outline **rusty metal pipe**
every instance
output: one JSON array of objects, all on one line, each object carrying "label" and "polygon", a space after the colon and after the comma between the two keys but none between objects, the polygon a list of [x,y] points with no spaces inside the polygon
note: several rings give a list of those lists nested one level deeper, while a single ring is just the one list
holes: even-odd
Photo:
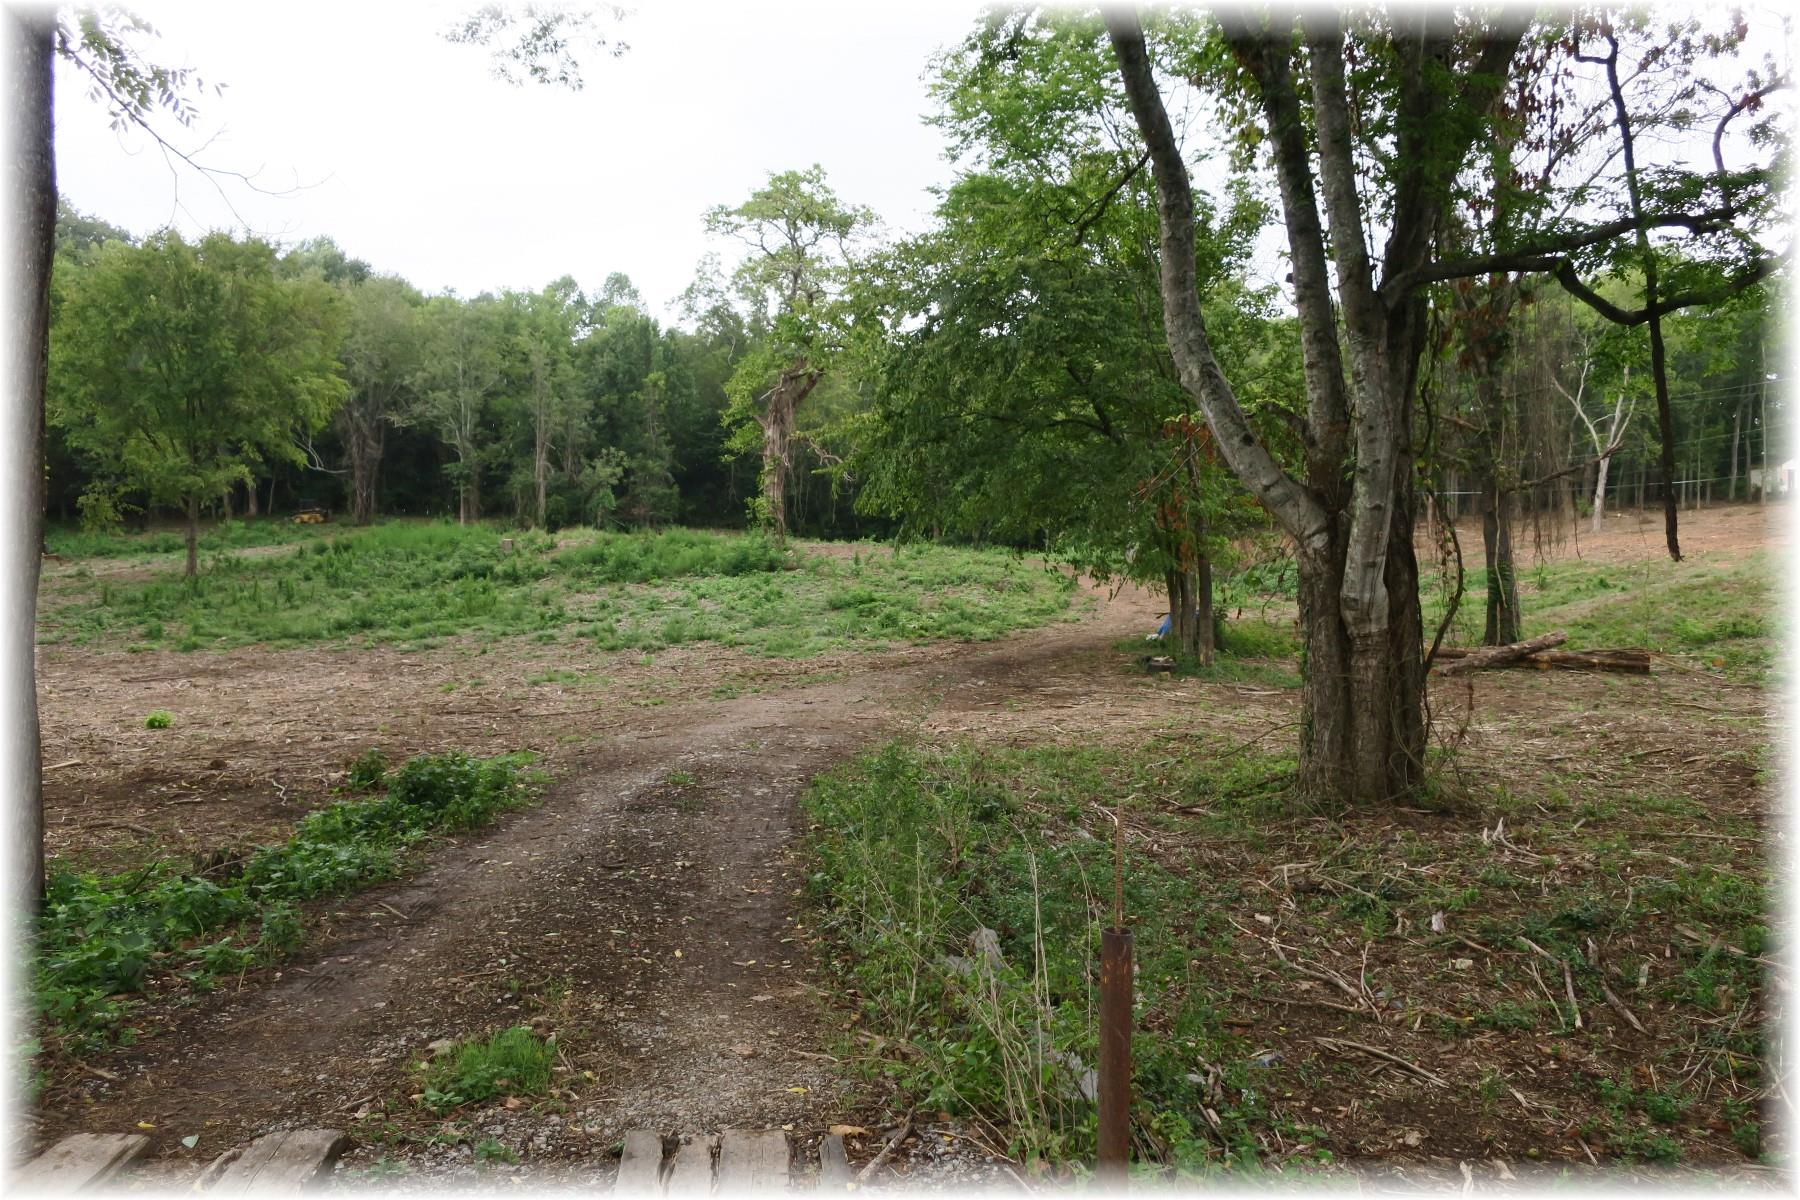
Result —
[{"label": "rusty metal pipe", "polygon": [[1100,981],[1100,1008],[1098,1106],[1098,1149],[1097,1180],[1108,1189],[1122,1190],[1126,1186],[1129,1148],[1129,1117],[1131,1102],[1131,1051],[1133,976],[1133,934],[1127,929],[1117,928],[1102,930]]}]

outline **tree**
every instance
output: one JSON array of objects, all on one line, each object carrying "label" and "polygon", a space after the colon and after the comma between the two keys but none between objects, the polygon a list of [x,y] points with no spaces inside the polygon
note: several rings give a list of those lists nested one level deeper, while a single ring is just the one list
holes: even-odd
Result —
[{"label": "tree", "polygon": [[140,247],[109,243],[68,287],[51,340],[51,414],[71,443],[113,466],[123,481],[146,492],[153,502],[181,504],[187,517],[187,575],[196,574],[199,504],[249,476],[251,465],[268,459],[300,463],[305,457],[295,438],[320,428],[343,399],[346,386],[335,370],[342,315],[335,292],[319,280],[277,280],[272,247],[215,234],[192,246],[172,231],[153,238]]},{"label": "tree", "polygon": [[348,387],[346,400],[336,414],[335,424],[347,458],[351,484],[353,518],[358,525],[368,525],[376,514],[380,471],[388,429],[405,406],[420,368],[421,298],[416,290],[397,276],[376,276],[344,289],[348,320],[339,358]]},{"label": "tree", "polygon": [[840,337],[834,305],[851,267],[854,246],[875,224],[869,209],[844,205],[826,184],[823,169],[817,165],[807,170],[771,174],[766,184],[738,206],[714,208],[706,217],[709,234],[739,237],[750,249],[731,279],[759,340],[738,364],[728,388],[733,403],[726,419],[739,431],[730,445],[746,451],[761,441],[762,519],[779,540],[787,529],[786,485],[793,465],[791,445],[799,406],[822,379]]},{"label": "tree", "polygon": [[[1168,592],[1172,644],[1185,659],[1209,661],[1214,647],[1211,572],[1230,518],[1245,516],[1246,496],[1230,482],[1178,379],[1160,320],[1153,200],[1141,143],[1131,129],[1103,28],[1097,16],[1020,10],[988,20],[962,47],[940,58],[934,85],[953,161],[971,165],[942,196],[933,228],[872,260],[857,291],[879,318],[880,342],[861,370],[874,382],[874,409],[857,424],[852,468],[864,484],[858,506],[902,518],[908,527],[1037,547],[1102,578],[1124,576],[1160,585]],[[1280,356],[1284,339],[1266,318],[1266,300],[1237,279],[1263,217],[1261,204],[1235,188],[1222,211],[1203,200],[1196,243],[1198,275],[1209,294],[1208,316],[1225,352],[1250,368]]]},{"label": "tree", "polygon": [[[1778,179],[1788,140],[1766,100],[1790,83],[1769,56],[1723,86],[1708,78],[1710,65],[1739,69],[1749,29],[1734,10],[1724,32],[1708,33],[1699,17],[1664,23],[1644,13],[1615,14],[1602,10],[1583,14],[1566,28],[1553,25],[1564,61],[1594,69],[1587,78],[1561,72],[1540,110],[1553,114],[1537,152],[1551,162],[1564,158],[1610,119],[1617,146],[1574,172],[1580,181],[1566,187],[1533,186],[1522,176],[1494,178],[1493,190],[1511,189],[1513,207],[1547,220],[1524,220],[1493,252],[1432,263],[1384,285],[1398,292],[1427,281],[1511,271],[1543,272],[1606,319],[1626,328],[1647,326],[1660,441],[1667,545],[1672,559],[1680,560],[1674,481],[1676,428],[1668,384],[1663,318],[1688,307],[1717,305],[1769,278],[1788,257],[1764,247],[1768,231],[1781,226]],[[1641,146],[1670,139],[1692,145],[1710,129],[1712,168],[1680,159],[1667,165],[1642,159]],[[1724,148],[1734,123],[1747,116],[1749,127],[1743,139],[1762,160],[1728,167]],[[1603,293],[1627,280],[1635,281],[1643,300],[1622,305]],[[1580,102],[1586,107],[1570,129],[1558,129],[1553,112]]]},{"label": "tree", "polygon": [[[684,342],[663,329],[642,307],[636,291],[622,275],[608,278],[595,312],[593,332],[582,342],[581,370],[587,382],[598,437],[617,458],[619,473],[614,482],[625,485],[609,511],[636,525],[660,525],[678,516],[680,494],[673,475],[676,448],[670,435],[669,406],[692,388],[692,378],[679,359]],[[711,434],[717,426],[718,414],[713,412]]]},{"label": "tree", "polygon": [[[13,103],[15,143],[7,187],[9,275],[5,285],[15,323],[5,364],[10,436],[1,439],[19,458],[8,462],[17,489],[17,522],[7,542],[20,555],[11,574],[30,601],[7,626],[8,678],[17,682],[14,711],[22,715],[5,772],[10,794],[20,798],[11,815],[18,857],[12,877],[20,891],[14,911],[24,918],[37,912],[43,893],[42,786],[35,684],[35,606],[43,531],[43,448],[48,371],[49,303],[57,210],[54,134],[54,65],[59,59],[88,77],[91,96],[105,105],[115,128],[130,122],[146,129],[168,146],[150,125],[150,116],[161,108],[185,125],[193,119],[190,96],[202,83],[191,70],[160,67],[144,58],[132,44],[133,35],[155,33],[149,24],[121,9],[83,10],[59,16],[55,9],[9,6],[1,20]],[[193,158],[177,151],[177,157],[193,166]]]},{"label": "tree", "polygon": [[535,294],[507,296],[517,325],[514,344],[523,366],[521,386],[531,441],[531,475],[534,497],[534,520],[538,528],[545,528],[554,443],[559,434],[572,439],[580,420],[571,361],[572,346],[586,321],[587,305],[573,279],[566,276]]},{"label": "tree", "polygon": [[[1235,12],[1225,19],[1202,81],[1236,107],[1245,134],[1269,148],[1282,201],[1307,383],[1303,470],[1290,475],[1251,425],[1211,343],[1197,288],[1194,202],[1187,169],[1160,94],[1135,13],[1113,8],[1106,17],[1128,99],[1148,148],[1158,191],[1164,321],[1182,384],[1205,414],[1223,458],[1296,543],[1305,674],[1302,705],[1300,787],[1321,800],[1376,802],[1410,794],[1422,776],[1425,740],[1417,565],[1412,544],[1414,517],[1412,407],[1425,331],[1425,298],[1414,289],[1396,295],[1381,289],[1364,218],[1379,218],[1392,231],[1379,264],[1381,278],[1395,279],[1428,264],[1452,182],[1466,163],[1525,28],[1511,15],[1457,24],[1446,11],[1418,9],[1350,31],[1327,9],[1308,10],[1303,21],[1304,59],[1297,52],[1294,23]],[[1359,161],[1345,46],[1357,55],[1358,124],[1387,136],[1377,162]]]},{"label": "tree", "polygon": [[492,441],[488,407],[503,385],[503,314],[495,298],[485,295],[466,302],[454,296],[433,297],[424,308],[425,357],[414,385],[414,399],[399,419],[431,428],[457,457],[450,474],[458,497],[458,523],[480,520],[484,464]]},{"label": "tree", "polygon": [[109,241],[136,242],[128,232],[101,219],[81,213],[58,196],[56,214],[55,251],[57,255],[85,261],[100,246]]},{"label": "tree", "polygon": [[[14,600],[5,613],[3,665],[9,712],[0,778],[9,800],[7,818],[11,912],[25,930],[41,903],[44,878],[41,756],[35,678],[36,600],[43,532],[43,448],[51,267],[57,215],[53,131],[53,65],[58,30],[51,12],[8,7],[1,17],[15,143],[8,159],[4,208],[9,336],[5,340],[6,436],[0,438],[10,493],[4,520],[6,568]],[[22,948],[30,943],[21,935],[12,944]]]},{"label": "tree", "polygon": [[[1133,112],[1148,145],[1158,187],[1165,323],[1184,387],[1200,402],[1226,461],[1296,542],[1306,669],[1301,736],[1301,786],[1314,797],[1367,802],[1409,794],[1422,778],[1424,679],[1412,538],[1417,384],[1428,310],[1423,285],[1510,270],[1548,271],[1575,294],[1597,299],[1575,269],[1637,244],[1639,230],[1681,229],[1715,235],[1730,249],[1728,287],[1766,276],[1774,264],[1755,243],[1755,224],[1768,209],[1767,171],[1674,176],[1657,199],[1609,222],[1569,223],[1491,254],[1433,259],[1452,200],[1470,192],[1464,173],[1474,168],[1528,28],[1522,11],[1369,10],[1350,24],[1321,8],[1293,17],[1235,10],[1222,18],[1214,49],[1195,63],[1194,79],[1219,100],[1245,153],[1266,150],[1280,193],[1304,349],[1308,413],[1302,425],[1306,464],[1298,476],[1285,471],[1245,418],[1234,387],[1213,351],[1196,292],[1191,187],[1135,15],[1121,8],[1106,15]],[[1708,294],[1708,282],[1693,285],[1622,316],[1637,323]],[[1379,260],[1371,251],[1371,232],[1387,235]]]}]

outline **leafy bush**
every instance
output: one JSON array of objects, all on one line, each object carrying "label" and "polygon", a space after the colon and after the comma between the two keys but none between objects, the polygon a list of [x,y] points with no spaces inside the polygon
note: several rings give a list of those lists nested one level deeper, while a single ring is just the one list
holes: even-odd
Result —
[{"label": "leafy bush", "polygon": [[372,791],[384,782],[388,765],[387,757],[378,748],[369,748],[353,759],[347,768],[347,783],[352,790]]},{"label": "leafy bush", "polygon": [[595,582],[640,583],[694,576],[737,576],[782,570],[791,565],[783,551],[761,536],[727,537],[695,531],[678,529],[659,533],[649,532],[607,535],[561,552],[555,560],[561,569]]},{"label": "leafy bush", "polygon": [[423,1090],[425,1104],[439,1114],[461,1106],[503,1095],[538,1095],[547,1091],[555,1046],[523,1026],[500,1031],[487,1039],[465,1041],[428,1065]]},{"label": "leafy bush", "polygon": [[144,727],[148,729],[162,729],[169,728],[173,721],[173,715],[165,710],[154,710],[145,716]]},{"label": "leafy bush", "polygon": [[235,864],[236,875],[222,881],[160,861],[115,877],[62,871],[50,874],[36,945],[36,1001],[45,1032],[75,1050],[99,1046],[119,1035],[133,994],[154,974],[173,973],[202,988],[216,975],[274,959],[300,944],[302,928],[297,904],[399,875],[414,844],[433,832],[473,828],[526,801],[535,782],[522,753],[483,760],[452,752],[413,758],[389,775],[387,795],[369,800],[337,803],[308,815],[286,842],[259,848]]}]

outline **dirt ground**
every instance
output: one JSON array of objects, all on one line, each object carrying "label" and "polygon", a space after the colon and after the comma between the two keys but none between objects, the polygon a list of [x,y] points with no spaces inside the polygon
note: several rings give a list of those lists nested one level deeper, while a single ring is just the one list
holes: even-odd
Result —
[{"label": "dirt ground", "polygon": [[[70,861],[112,867],[145,860],[147,845],[181,856],[270,840],[330,798],[350,757],[374,745],[394,759],[429,750],[536,750],[552,781],[539,805],[441,848],[412,879],[336,901],[301,955],[196,1001],[152,996],[146,1038],[57,1075],[18,1144],[35,1147],[67,1132],[148,1129],[163,1179],[191,1173],[225,1148],[271,1128],[304,1123],[344,1127],[357,1139],[345,1175],[404,1159],[413,1177],[476,1177],[468,1148],[430,1140],[441,1125],[407,1102],[430,1042],[525,1022],[557,1031],[561,1061],[550,1107],[480,1110],[463,1132],[521,1147],[535,1180],[592,1181],[627,1128],[782,1127],[814,1135],[833,1122],[878,1123],[880,1101],[847,1082],[826,1053],[840,1018],[820,998],[799,891],[797,795],[816,773],[895,733],[1076,744],[1179,719],[1197,736],[1238,741],[1277,733],[1294,720],[1296,693],[1278,688],[1151,679],[1122,669],[1115,643],[1155,627],[1157,596],[1098,591],[1092,616],[983,645],[945,644],[790,661],[761,660],[702,646],[571,659],[569,648],[525,641],[424,651],[323,649],[178,654],[44,646],[39,659],[49,852]],[[1543,677],[1493,671],[1436,691],[1440,709],[1458,709],[1463,770],[1516,769],[1521,760],[1703,741],[1730,719],[1731,738],[1763,739],[1776,720],[1773,695],[1673,669],[1642,680],[1564,675],[1555,706],[1532,703]],[[1784,510],[1684,513],[1683,546],[1694,557],[1784,547]],[[1623,560],[1660,554],[1660,519],[1631,513],[1549,551]],[[1768,800],[1705,754],[1633,760],[1765,810]],[[943,1132],[908,1145],[922,1163],[955,1139]],[[168,730],[142,727],[153,708],[175,714]],[[1598,730],[1582,716],[1603,705],[1610,719]]]}]

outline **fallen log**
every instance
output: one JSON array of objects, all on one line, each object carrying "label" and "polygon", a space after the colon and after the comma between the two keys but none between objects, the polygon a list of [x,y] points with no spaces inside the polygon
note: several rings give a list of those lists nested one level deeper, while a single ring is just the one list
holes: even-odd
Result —
[{"label": "fallen log", "polygon": [[[1556,650],[1537,651],[1518,660],[1501,665],[1541,669],[1596,670],[1648,675],[1651,671],[1650,651],[1633,648],[1578,651]],[[1447,662],[1463,660],[1480,648],[1465,647],[1439,647],[1436,659]]]},{"label": "fallen log", "polygon": [[1559,631],[1507,645],[1479,648],[1437,669],[1440,674],[1447,676],[1485,668],[1500,666],[1515,662],[1535,653],[1553,648],[1566,641],[1567,634]]}]

